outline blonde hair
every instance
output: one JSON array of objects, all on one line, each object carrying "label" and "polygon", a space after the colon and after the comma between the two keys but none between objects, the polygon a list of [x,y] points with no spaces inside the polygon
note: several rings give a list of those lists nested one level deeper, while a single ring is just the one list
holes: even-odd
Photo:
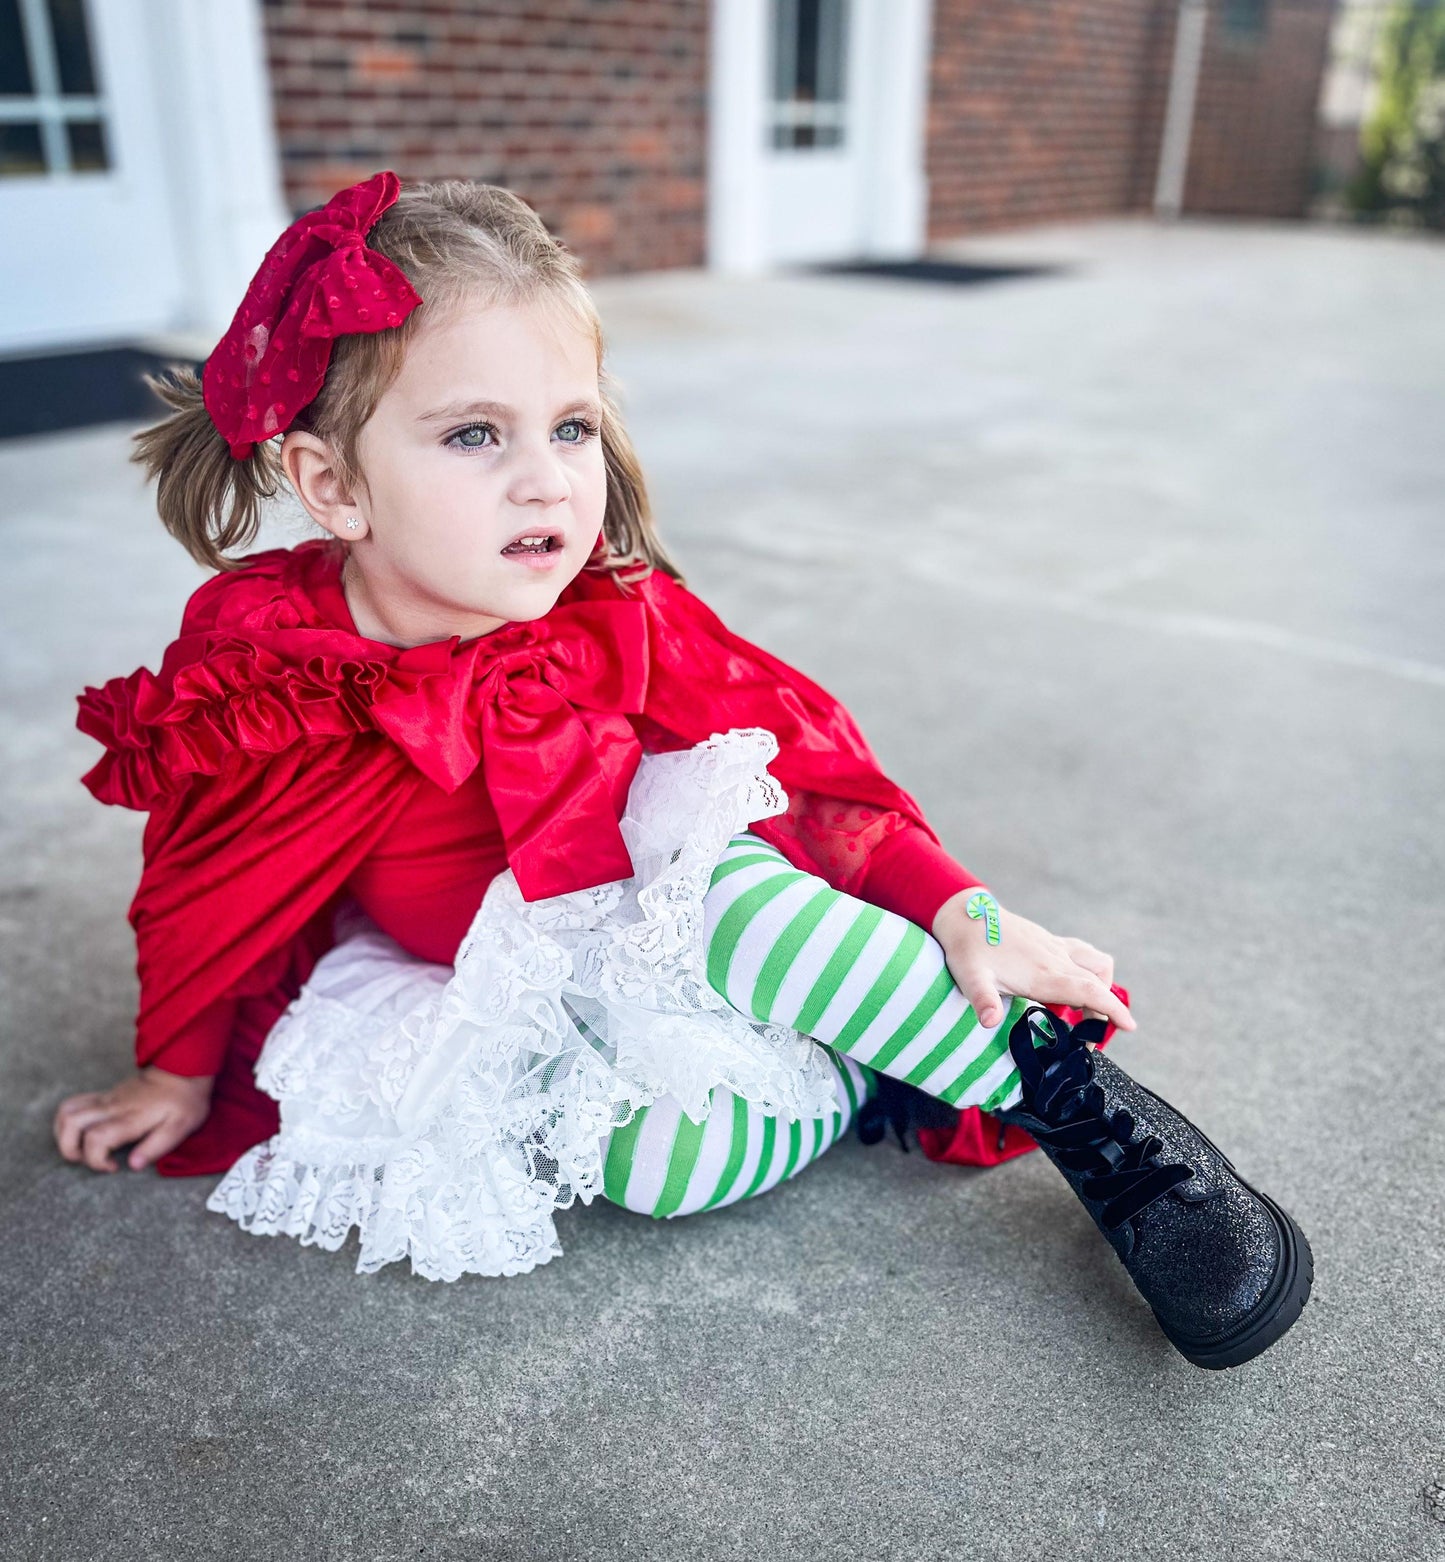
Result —
[{"label": "blonde hair", "polygon": [[[407,348],[422,319],[443,314],[463,300],[479,298],[488,303],[543,303],[557,308],[593,336],[597,353],[601,407],[600,435],[607,476],[603,549],[584,567],[591,570],[659,569],[684,582],[657,536],[640,464],[624,425],[604,366],[602,324],[575,257],[549,233],[539,216],[513,192],[500,186],[447,180],[403,185],[397,200],[370,231],[365,242],[397,265],[424,300],[397,328],[336,338],[322,389],[291,423],[323,439],[334,452],[339,476],[350,486],[363,479],[357,463],[358,436],[401,367]],[[222,571],[245,562],[226,555],[255,541],[265,504],[284,485],[277,440],[258,442],[247,458],[236,460],[205,409],[200,378],[189,368],[174,365],[145,381],[173,412],[134,437],[133,459],[156,481],[160,520],[198,562]]]}]

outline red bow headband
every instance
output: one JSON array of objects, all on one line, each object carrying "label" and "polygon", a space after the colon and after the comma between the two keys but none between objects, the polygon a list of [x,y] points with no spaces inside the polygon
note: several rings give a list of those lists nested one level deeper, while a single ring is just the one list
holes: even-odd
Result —
[{"label": "red bow headband", "polygon": [[422,300],[400,269],[386,257],[366,246],[364,237],[398,197],[401,185],[395,172],[384,171],[338,193],[321,209],[304,214],[287,228],[266,255],[228,329],[205,364],[202,379],[205,406],[235,460],[250,456],[255,444],[289,428],[297,413],[314,399],[323,384],[335,337],[396,327]]}]

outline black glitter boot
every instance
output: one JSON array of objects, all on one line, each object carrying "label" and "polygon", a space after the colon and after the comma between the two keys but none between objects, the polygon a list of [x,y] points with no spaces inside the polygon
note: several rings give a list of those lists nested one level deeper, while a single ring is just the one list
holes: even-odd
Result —
[{"label": "black glitter boot", "polygon": [[888,1128],[892,1127],[900,1149],[906,1153],[911,1153],[910,1136],[916,1144],[919,1126],[953,1128],[959,1117],[959,1111],[947,1103],[878,1070],[874,1093],[859,1106],[854,1121],[854,1131],[862,1144],[874,1145],[886,1137]]},{"label": "black glitter boot", "polygon": [[1010,1050],[1021,1075],[1023,1096],[1019,1105],[994,1114],[1027,1130],[1070,1185],[1150,1306],[1166,1337],[1192,1364],[1211,1369],[1234,1367],[1261,1353],[1297,1322],[1311,1289],[1313,1269],[1310,1245],[1288,1212],[1240,1178],[1229,1160],[1188,1119],[1084,1042],[1101,1039],[1105,1022],[1089,1019],[1072,1027],[1040,1005],[1031,1005],[1010,1030]]}]

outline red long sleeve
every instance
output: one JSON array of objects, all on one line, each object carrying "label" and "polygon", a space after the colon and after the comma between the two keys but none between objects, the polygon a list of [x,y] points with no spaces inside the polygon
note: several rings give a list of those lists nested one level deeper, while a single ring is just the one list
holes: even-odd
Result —
[{"label": "red long sleeve", "polygon": [[961,890],[983,884],[925,831],[911,824],[884,839],[869,855],[867,867],[857,893],[860,898],[897,913],[929,931],[942,903]]},{"label": "red long sleeve", "polygon": [[137,1037],[136,1062],[138,1067],[154,1066],[175,1074],[189,1077],[214,1076],[220,1072],[236,1020],[238,999],[222,997],[207,1005],[160,1045],[147,1050]]},{"label": "red long sleeve", "polygon": [[769,768],[789,795],[786,812],[752,822],[750,828],[800,868],[817,873],[834,887],[895,911],[929,930],[939,907],[956,892],[981,882],[944,850],[913,797],[886,776],[853,717],[836,697],[792,666],[732,631],[698,597],[657,570],[638,587],[649,614],[652,661],[645,711],[632,722],[646,749],[690,745],[729,727],[763,727],[775,733],[781,750]]}]

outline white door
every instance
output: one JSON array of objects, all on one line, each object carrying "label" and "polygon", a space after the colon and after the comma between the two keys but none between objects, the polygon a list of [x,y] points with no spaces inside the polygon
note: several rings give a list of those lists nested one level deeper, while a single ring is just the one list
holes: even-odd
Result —
[{"label": "white door", "polygon": [[0,351],[22,351],[140,339],[175,332],[197,333],[209,343],[224,329],[259,261],[286,223],[269,98],[259,0],[0,0]]},{"label": "white door", "polygon": [[859,89],[863,68],[859,22],[866,18],[866,4],[848,0],[770,0],[762,199],[770,259],[777,262],[806,261],[861,254],[865,241],[864,223],[866,163],[860,143]]},{"label": "white door", "polygon": [[923,248],[926,229],[924,138],[931,14],[930,0],[714,0],[709,185],[709,259],[714,266],[753,271],[773,264],[915,254]]},{"label": "white door", "polygon": [[138,0],[108,0],[101,6],[81,0],[0,0],[0,348],[103,342],[176,325],[182,285],[160,138],[156,87]]}]

